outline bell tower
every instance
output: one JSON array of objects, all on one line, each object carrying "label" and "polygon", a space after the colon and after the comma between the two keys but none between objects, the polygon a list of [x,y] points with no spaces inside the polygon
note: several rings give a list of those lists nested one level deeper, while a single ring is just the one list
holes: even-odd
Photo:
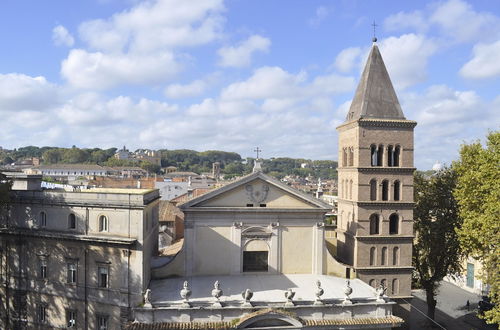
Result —
[{"label": "bell tower", "polygon": [[[356,277],[375,287],[382,285],[387,289],[387,295],[398,302],[399,306],[408,311],[410,306],[403,301],[411,298],[413,223],[413,173],[415,169],[413,163],[413,132],[416,122],[405,118],[377,45],[375,39],[345,122],[337,128],[339,135],[339,158],[338,176],[339,184],[337,233],[338,239],[338,259],[353,267]],[[400,314],[405,314],[403,309]]]}]

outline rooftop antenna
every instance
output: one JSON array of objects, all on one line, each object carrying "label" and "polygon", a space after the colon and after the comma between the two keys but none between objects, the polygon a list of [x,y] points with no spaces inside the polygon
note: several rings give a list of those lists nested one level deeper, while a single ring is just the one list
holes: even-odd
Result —
[{"label": "rooftop antenna", "polygon": [[378,26],[374,20],[372,25],[373,27],[373,36],[372,40],[373,42],[377,42],[376,31],[376,27]]}]

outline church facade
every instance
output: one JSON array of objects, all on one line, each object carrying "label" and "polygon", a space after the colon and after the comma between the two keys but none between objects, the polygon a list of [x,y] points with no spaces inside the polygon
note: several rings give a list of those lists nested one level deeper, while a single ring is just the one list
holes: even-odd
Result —
[{"label": "church facade", "polygon": [[406,119],[403,113],[377,45],[374,42],[345,122],[337,128],[339,135],[339,160],[338,238],[338,256],[340,260],[351,266],[357,277],[374,287],[381,285],[387,288],[388,295],[400,302],[399,306],[408,311],[411,294],[413,223],[413,132],[416,122]]},{"label": "church facade", "polygon": [[181,328],[186,329],[343,329],[347,326],[351,329],[371,328],[386,329],[401,325],[404,320],[392,314],[395,303],[386,296],[383,288],[374,289],[359,279],[349,279],[332,275],[339,265],[325,246],[324,214],[331,210],[330,206],[315,198],[304,194],[257,170],[237,181],[180,205],[185,214],[185,241],[181,251],[165,265],[158,265],[152,269],[152,280],[145,298],[144,306],[134,309],[134,318],[136,322],[129,325],[129,329]]}]

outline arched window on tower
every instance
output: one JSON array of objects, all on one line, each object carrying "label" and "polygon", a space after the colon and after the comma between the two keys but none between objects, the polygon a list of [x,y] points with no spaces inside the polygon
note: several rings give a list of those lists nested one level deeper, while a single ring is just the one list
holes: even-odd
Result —
[{"label": "arched window on tower", "polygon": [[347,166],[347,148],[343,148],[342,162],[342,166],[344,167]]},{"label": "arched window on tower", "polygon": [[370,200],[373,201],[377,200],[377,183],[376,179],[372,179],[370,182]]},{"label": "arched window on tower", "polygon": [[394,166],[394,149],[392,145],[389,145],[387,150],[388,160],[388,166]]},{"label": "arched window on tower", "polygon": [[387,180],[383,180],[382,185],[382,199],[383,201],[387,201],[388,200],[389,190],[389,184]]},{"label": "arched window on tower", "polygon": [[370,253],[369,260],[370,266],[371,266],[375,265],[376,261],[376,247],[371,247],[370,249]]},{"label": "arched window on tower", "polygon": [[386,265],[387,261],[387,247],[383,247],[382,250],[381,261],[381,265]]},{"label": "arched window on tower", "polygon": [[400,163],[401,151],[401,147],[398,145],[396,145],[394,152],[394,162],[393,166],[398,166],[399,168],[401,161]]},{"label": "arched window on tower", "polygon": [[102,232],[107,232],[108,230],[108,226],[109,226],[108,222],[108,218],[105,216],[103,215],[99,217],[99,231]]},{"label": "arched window on tower", "polygon": [[395,201],[399,201],[400,199],[400,187],[401,185],[399,180],[397,180],[394,182],[394,186],[393,197]]},{"label": "arched window on tower", "polygon": [[352,199],[353,189],[353,180],[350,180],[349,185],[349,199]]},{"label": "arched window on tower", "polygon": [[381,286],[385,288],[387,288],[387,283],[386,279],[382,279],[381,282]]},{"label": "arched window on tower", "polygon": [[377,284],[375,279],[371,279],[369,282],[369,285],[374,288],[376,287],[376,283]]},{"label": "arched window on tower", "polygon": [[378,154],[377,150],[377,146],[375,145],[371,145],[370,149],[371,151],[370,157],[371,161],[371,166],[376,166],[377,164]]},{"label": "arched window on tower", "polygon": [[348,166],[353,166],[353,162],[354,154],[353,147],[349,147],[349,153]]},{"label": "arched window on tower", "polygon": [[378,214],[372,214],[370,217],[370,235],[375,235],[380,233],[380,219]]},{"label": "arched window on tower", "polygon": [[389,218],[389,234],[393,235],[399,233],[399,218],[397,214],[391,214]]},{"label": "arched window on tower", "polygon": [[380,145],[379,145],[378,149],[377,166],[383,166],[384,147],[382,144]]},{"label": "arched window on tower", "polygon": [[398,294],[399,290],[399,283],[398,279],[393,279],[392,284],[392,294],[394,295]]},{"label": "arched window on tower", "polygon": [[398,247],[394,247],[393,250],[393,265],[398,265],[399,263],[399,249]]}]

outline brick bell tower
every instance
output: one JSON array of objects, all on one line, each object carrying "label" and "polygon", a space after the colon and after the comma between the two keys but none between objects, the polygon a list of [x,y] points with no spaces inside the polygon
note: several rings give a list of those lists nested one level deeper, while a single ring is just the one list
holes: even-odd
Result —
[{"label": "brick bell tower", "polygon": [[339,158],[338,178],[339,182],[337,244],[338,258],[352,267],[356,277],[375,287],[382,285],[387,289],[387,295],[399,303],[395,313],[407,318],[411,296],[413,225],[413,173],[415,169],[413,163],[413,132],[416,122],[405,118],[377,45],[375,39],[345,122],[337,128],[339,135]]}]

